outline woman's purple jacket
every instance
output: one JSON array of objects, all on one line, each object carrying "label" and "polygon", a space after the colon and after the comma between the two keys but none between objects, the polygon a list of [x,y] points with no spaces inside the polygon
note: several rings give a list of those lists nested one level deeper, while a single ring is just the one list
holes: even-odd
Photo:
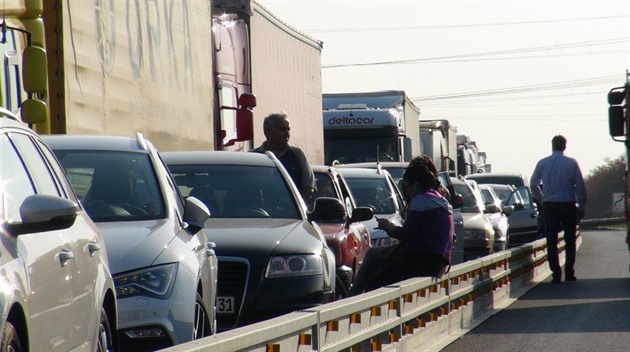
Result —
[{"label": "woman's purple jacket", "polygon": [[450,264],[453,245],[454,227],[452,212],[452,207],[448,202],[440,193],[435,190],[430,190],[423,193],[416,195],[411,201],[402,227],[397,227],[390,236],[404,242],[405,254],[408,257],[415,255],[432,254],[440,255]]}]

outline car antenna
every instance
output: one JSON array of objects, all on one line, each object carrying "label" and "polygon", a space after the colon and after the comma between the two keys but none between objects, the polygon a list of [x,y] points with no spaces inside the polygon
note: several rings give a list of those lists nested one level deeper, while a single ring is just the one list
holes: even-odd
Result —
[{"label": "car antenna", "polygon": [[380,156],[380,144],[377,144],[376,162],[377,175],[382,173],[381,171]]}]

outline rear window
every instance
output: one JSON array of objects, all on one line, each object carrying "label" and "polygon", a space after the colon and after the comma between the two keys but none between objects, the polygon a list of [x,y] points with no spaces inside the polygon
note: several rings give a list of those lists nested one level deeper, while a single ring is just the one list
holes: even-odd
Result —
[{"label": "rear window", "polygon": [[524,182],[523,178],[516,176],[493,176],[489,175],[479,176],[470,175],[465,178],[473,180],[480,184],[504,184],[511,185],[516,188],[523,186],[527,186]]}]

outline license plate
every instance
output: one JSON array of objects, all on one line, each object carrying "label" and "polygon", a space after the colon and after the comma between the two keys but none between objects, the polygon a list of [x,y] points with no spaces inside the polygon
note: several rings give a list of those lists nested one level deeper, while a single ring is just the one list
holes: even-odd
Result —
[{"label": "license plate", "polygon": [[218,297],[217,304],[217,313],[222,314],[226,314],[235,313],[235,300],[233,296],[225,296],[223,297]]}]

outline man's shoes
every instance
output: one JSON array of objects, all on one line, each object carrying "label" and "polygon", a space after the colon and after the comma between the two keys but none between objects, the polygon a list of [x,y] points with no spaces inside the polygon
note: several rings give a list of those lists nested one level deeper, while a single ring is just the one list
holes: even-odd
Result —
[{"label": "man's shoes", "polygon": [[552,284],[559,284],[561,283],[561,279],[559,278],[553,278],[551,281]]},{"label": "man's shoes", "polygon": [[577,281],[577,278],[574,276],[568,276],[564,279],[566,280],[564,281],[573,282]]}]

